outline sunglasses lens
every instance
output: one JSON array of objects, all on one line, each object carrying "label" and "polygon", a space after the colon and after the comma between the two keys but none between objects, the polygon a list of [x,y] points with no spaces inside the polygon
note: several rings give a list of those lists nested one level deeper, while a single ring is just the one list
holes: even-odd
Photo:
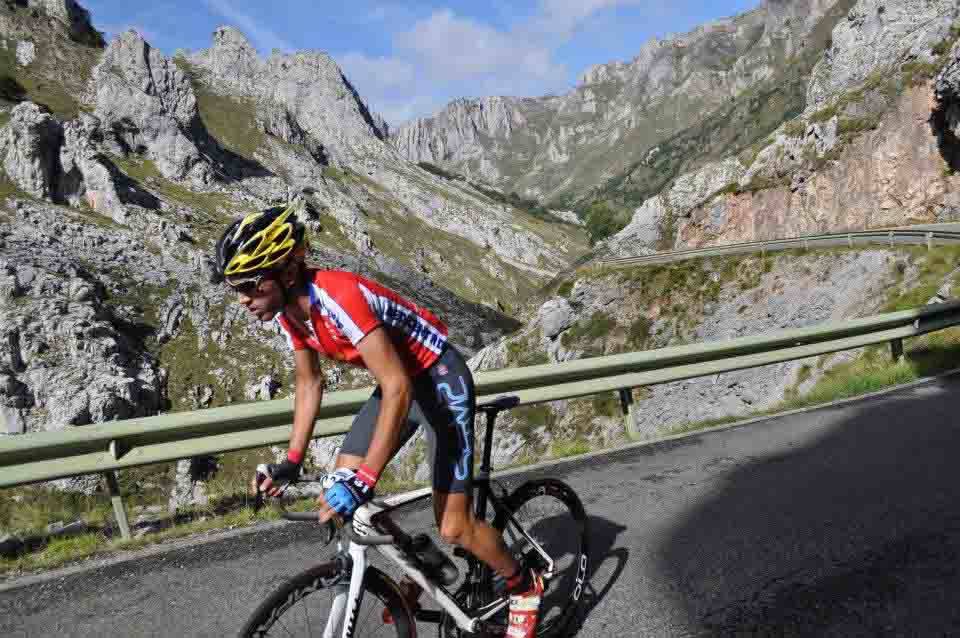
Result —
[{"label": "sunglasses lens", "polygon": [[236,282],[227,281],[227,283],[232,289],[238,293],[247,295],[252,294],[256,290],[259,283],[259,278],[255,279],[252,279]]}]

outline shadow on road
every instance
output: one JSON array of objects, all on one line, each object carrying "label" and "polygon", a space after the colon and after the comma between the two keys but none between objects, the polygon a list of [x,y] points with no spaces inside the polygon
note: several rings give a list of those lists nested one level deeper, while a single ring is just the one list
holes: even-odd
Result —
[{"label": "shadow on road", "polygon": [[718,491],[706,501],[698,502],[669,532],[658,553],[662,577],[677,585],[675,605],[683,611],[692,631],[712,635],[795,636],[956,635],[960,628],[960,381],[957,377],[864,402],[751,426],[751,441],[764,441],[763,428],[789,427],[789,419],[816,419],[822,426],[812,435],[797,435],[790,452],[773,455],[761,453],[744,463],[730,459]]}]

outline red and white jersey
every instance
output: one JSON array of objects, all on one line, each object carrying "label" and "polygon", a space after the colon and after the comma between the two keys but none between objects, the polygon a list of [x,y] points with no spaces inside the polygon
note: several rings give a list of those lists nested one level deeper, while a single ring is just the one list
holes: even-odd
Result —
[{"label": "red and white jersey", "polygon": [[363,360],[356,346],[369,332],[381,325],[385,327],[408,371],[414,376],[430,367],[442,352],[447,340],[448,330],[446,325],[429,311],[405,299],[395,292],[375,282],[350,272],[323,270],[307,271],[312,335],[306,334],[282,313],[275,316],[293,350],[312,349],[329,358],[365,368]]}]

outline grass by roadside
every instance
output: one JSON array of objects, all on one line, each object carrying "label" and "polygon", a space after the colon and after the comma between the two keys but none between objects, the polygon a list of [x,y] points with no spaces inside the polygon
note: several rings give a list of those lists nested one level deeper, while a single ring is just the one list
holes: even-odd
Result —
[{"label": "grass by roadside", "polygon": [[[67,538],[53,539],[39,551],[26,553],[14,559],[0,558],[0,577],[14,577],[39,570],[55,568],[93,558],[102,558],[122,552],[135,550],[161,543],[211,532],[247,527],[259,523],[277,520],[281,517],[279,505],[271,504],[256,512],[249,505],[218,515],[206,515],[200,512],[181,514],[176,519],[189,519],[182,523],[172,519],[163,522],[169,526],[160,531],[127,540],[123,540],[103,531],[91,532]],[[301,498],[284,503],[284,508],[291,511],[305,511],[313,506],[313,498]]]}]

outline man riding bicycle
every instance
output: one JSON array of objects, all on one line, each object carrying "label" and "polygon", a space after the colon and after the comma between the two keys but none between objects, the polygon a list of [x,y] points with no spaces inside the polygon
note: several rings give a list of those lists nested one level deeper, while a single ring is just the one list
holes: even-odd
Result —
[{"label": "man riding bicycle", "polygon": [[267,465],[266,477],[255,476],[252,487],[274,497],[299,476],[325,388],[320,356],[365,368],[377,379],[377,388],[355,418],[337,458],[335,471],[327,476],[325,492],[317,499],[322,523],[337,515],[348,519],[357,508],[373,498],[376,483],[385,466],[422,424],[431,450],[434,513],[442,538],[473,554],[505,579],[510,598],[509,636],[521,638],[534,636],[543,582],[538,574],[522,568],[508,551],[498,531],[472,514],[474,387],[471,372],[457,349],[448,341],[448,328],[437,316],[378,283],[349,272],[318,269],[307,265],[305,231],[292,206],[267,209],[232,222],[216,246],[216,264],[226,283],[237,292],[239,301],[261,322],[275,321],[286,336],[295,358],[294,424],[287,457],[282,463]]}]

